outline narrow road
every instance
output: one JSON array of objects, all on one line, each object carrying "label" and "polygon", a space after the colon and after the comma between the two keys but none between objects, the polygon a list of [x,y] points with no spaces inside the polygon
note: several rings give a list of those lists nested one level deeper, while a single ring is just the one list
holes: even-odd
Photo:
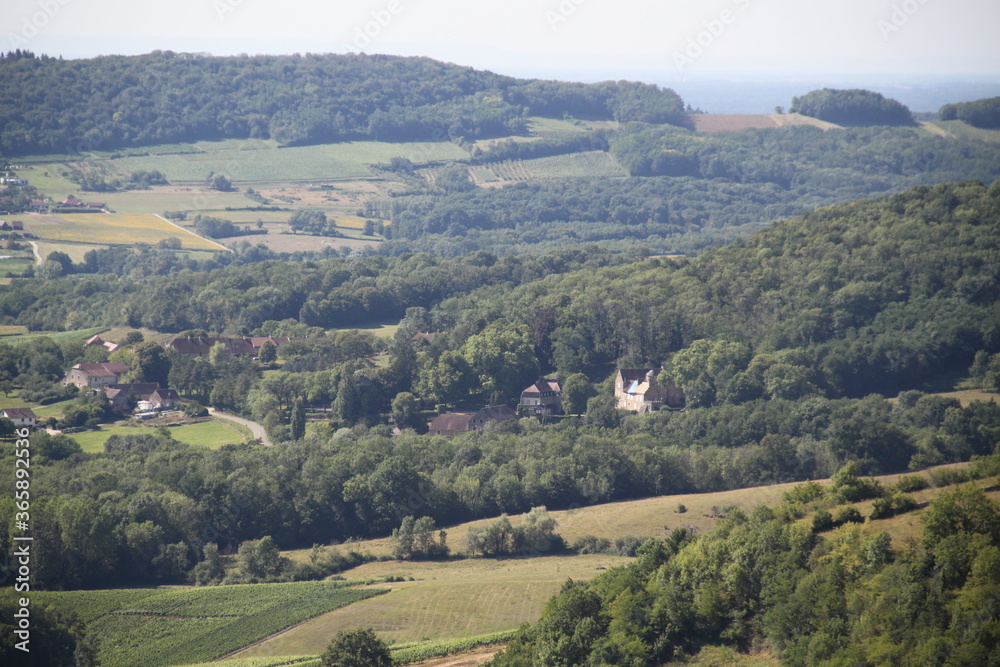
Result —
[{"label": "narrow road", "polygon": [[267,446],[273,446],[264,428],[258,423],[225,413],[217,411],[216,409],[209,407],[208,411],[211,416],[221,419],[227,420],[249,428],[254,438],[260,439],[263,444]]},{"label": "narrow road", "polygon": [[36,259],[36,263],[40,266],[43,262],[43,258],[41,256],[37,243],[29,240],[29,245],[31,246],[34,255]]}]

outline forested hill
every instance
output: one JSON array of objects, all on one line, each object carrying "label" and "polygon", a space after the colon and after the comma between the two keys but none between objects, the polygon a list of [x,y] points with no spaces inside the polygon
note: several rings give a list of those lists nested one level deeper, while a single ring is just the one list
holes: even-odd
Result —
[{"label": "forested hill", "polygon": [[660,123],[684,123],[683,101],[671,90],[628,81],[585,84],[516,79],[427,59],[362,54],[216,57],[159,51],[140,56],[111,56],[78,60],[64,60],[24,53],[7,54],[0,63],[0,152],[15,155],[30,153],[71,153],[122,147],[231,138],[271,138],[285,145],[369,138],[380,140],[440,140],[505,136],[524,131],[528,114]]}]

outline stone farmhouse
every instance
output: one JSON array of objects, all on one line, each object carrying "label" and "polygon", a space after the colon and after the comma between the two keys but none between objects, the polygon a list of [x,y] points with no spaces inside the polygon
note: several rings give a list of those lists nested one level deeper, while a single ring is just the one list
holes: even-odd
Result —
[{"label": "stone farmhouse", "polygon": [[66,385],[73,384],[82,389],[101,389],[109,385],[117,384],[121,376],[129,372],[129,367],[120,362],[92,363],[79,363],[72,367],[67,373],[62,383]]}]

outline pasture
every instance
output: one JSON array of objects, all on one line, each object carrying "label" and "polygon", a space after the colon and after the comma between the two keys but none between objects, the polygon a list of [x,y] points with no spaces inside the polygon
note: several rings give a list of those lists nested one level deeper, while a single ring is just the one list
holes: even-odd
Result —
[{"label": "pasture", "polygon": [[345,574],[350,577],[376,578],[384,576],[413,577],[415,581],[385,584],[392,592],[321,616],[240,652],[235,657],[257,657],[320,654],[336,632],[372,626],[383,639],[399,643],[426,640],[456,639],[515,629],[521,624],[537,620],[549,598],[559,590],[567,578],[586,580],[609,567],[625,563],[631,559],[612,556],[554,556],[545,558],[503,560],[483,559],[422,563],[400,562],[368,563]]},{"label": "pasture", "polygon": [[310,618],[385,593],[383,588],[347,588],[348,582],[300,582],[209,587],[56,592],[32,592],[32,603],[64,608],[73,611],[86,626],[91,635],[99,638],[98,660],[107,667],[149,667],[190,664],[213,660]]},{"label": "pasture", "polygon": [[81,213],[77,214],[45,215],[34,214],[25,218],[26,225],[40,238],[48,241],[106,245],[132,245],[139,243],[155,244],[162,240],[173,238],[179,239],[183,248],[191,250],[218,250],[224,247],[198,236],[187,230],[174,225],[156,215],[142,214]]},{"label": "pasture", "polygon": [[[210,419],[205,421],[168,427],[170,435],[177,440],[190,445],[216,449],[227,444],[239,444],[251,440],[251,435],[247,429],[227,420]],[[116,425],[111,427],[103,427],[97,430],[75,433],[68,436],[80,444],[85,453],[100,453],[104,451],[104,443],[113,435],[152,433],[152,426],[130,426]]]}]

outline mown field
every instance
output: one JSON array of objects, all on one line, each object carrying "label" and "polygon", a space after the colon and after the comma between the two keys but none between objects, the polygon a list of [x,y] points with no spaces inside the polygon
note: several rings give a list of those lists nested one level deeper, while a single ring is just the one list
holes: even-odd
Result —
[{"label": "mown field", "polygon": [[107,213],[89,213],[85,214],[32,215],[25,218],[25,224],[40,238],[48,241],[103,245],[132,245],[139,243],[155,244],[162,240],[173,238],[179,239],[183,248],[193,250],[220,250],[224,247],[176,226],[155,215],[147,214]]},{"label": "mown field", "polygon": [[[182,443],[216,449],[227,444],[239,444],[252,439],[249,431],[231,421],[210,419],[202,422],[171,427],[167,427],[171,436]],[[83,451],[90,453],[100,453],[104,451],[104,443],[113,435],[139,434],[152,432],[152,426],[117,426],[103,427],[97,430],[71,434],[70,437],[80,444]]]},{"label": "mown field", "polygon": [[213,660],[295,624],[324,613],[385,593],[383,588],[346,588],[346,582],[301,582],[297,583],[242,585],[221,587],[50,592],[32,592],[32,604],[49,605],[70,610],[86,625],[90,634],[99,640],[98,663],[105,667],[150,667],[193,664]]},{"label": "mown field", "polygon": [[414,581],[385,584],[393,592],[321,616],[239,653],[237,657],[257,657],[319,654],[337,632],[362,627],[373,627],[381,638],[398,643],[455,639],[514,629],[523,623],[537,620],[545,604],[569,577],[575,580],[589,579],[605,569],[627,562],[626,557],[602,556],[556,556],[531,559],[494,560],[478,559],[431,563],[387,562],[365,564],[345,574],[351,578],[413,577]]}]

